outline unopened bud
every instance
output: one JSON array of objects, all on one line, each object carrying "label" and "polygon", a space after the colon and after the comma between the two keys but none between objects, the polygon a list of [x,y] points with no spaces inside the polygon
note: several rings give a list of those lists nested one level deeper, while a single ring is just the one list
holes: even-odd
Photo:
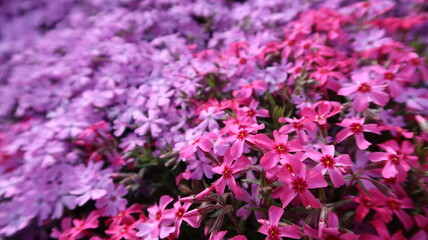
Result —
[{"label": "unopened bud", "polygon": [[200,200],[204,197],[209,196],[214,190],[215,189],[214,186],[210,186],[212,187],[207,188],[200,193],[196,195],[196,200]]}]

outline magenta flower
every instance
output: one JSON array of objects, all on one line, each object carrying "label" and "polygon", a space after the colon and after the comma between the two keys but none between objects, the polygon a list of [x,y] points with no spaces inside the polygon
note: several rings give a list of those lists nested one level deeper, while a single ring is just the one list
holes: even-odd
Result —
[{"label": "magenta flower", "polygon": [[348,154],[343,154],[337,157],[334,157],[335,153],[335,149],[333,145],[325,145],[321,144],[321,149],[322,153],[319,152],[313,149],[306,150],[306,156],[319,163],[319,164],[315,166],[312,170],[314,172],[320,172],[324,175],[327,171],[333,184],[335,188],[342,186],[345,182],[344,177],[339,168],[343,166],[352,166],[352,163]]},{"label": "magenta flower", "polygon": [[306,164],[301,164],[299,169],[294,169],[295,174],[291,174],[288,170],[284,169],[279,173],[278,178],[281,182],[287,185],[287,190],[285,190],[280,193],[280,197],[284,208],[298,195],[300,198],[304,206],[311,206],[315,208],[321,207],[319,202],[312,194],[308,189],[319,188],[328,186],[327,182],[322,175],[318,172],[306,172]]},{"label": "magenta flower", "polygon": [[301,149],[297,141],[292,141],[288,142],[288,135],[280,135],[276,129],[273,133],[274,137],[274,141],[269,138],[263,134],[257,134],[254,138],[254,143],[259,146],[268,151],[261,159],[260,162],[261,166],[268,170],[274,167],[282,157],[286,160],[290,157],[290,152],[295,152],[301,150]]},{"label": "magenta flower", "polygon": [[391,221],[394,213],[402,223],[407,231],[412,228],[414,224],[412,217],[408,216],[410,215],[403,210],[406,209],[414,209],[413,201],[408,196],[404,195],[400,197],[390,196],[386,196],[382,194],[377,194],[376,201],[382,206],[374,209],[381,215],[383,221],[387,223]]},{"label": "magenta flower", "polygon": [[345,119],[340,123],[336,124],[339,126],[345,127],[346,128],[337,133],[336,138],[336,142],[339,143],[341,142],[348,137],[352,135],[355,135],[356,142],[358,147],[359,148],[363,150],[372,144],[365,140],[363,132],[370,132],[375,133],[380,135],[381,134],[379,128],[376,124],[364,124],[365,118],[359,118],[361,119],[354,118],[350,118],[352,119]]},{"label": "magenta flower", "polygon": [[243,156],[235,160],[233,157],[226,153],[226,154],[222,163],[220,166],[213,167],[213,171],[217,173],[222,175],[218,180],[214,182],[215,189],[219,195],[223,195],[226,185],[238,196],[242,194],[242,190],[237,184],[235,180],[234,175],[238,174],[250,164],[249,159]]},{"label": "magenta flower", "polygon": [[425,208],[423,208],[424,212],[425,212],[425,216],[419,215],[414,216],[414,217],[416,224],[420,229],[412,236],[411,240],[419,240],[428,239],[428,230],[427,232],[428,226],[428,210]]},{"label": "magenta flower", "polygon": [[92,211],[88,216],[87,218],[82,220],[78,219],[75,219],[71,222],[73,222],[74,227],[71,228],[63,232],[59,237],[60,240],[71,240],[78,239],[86,235],[83,230],[97,228],[99,224],[98,217],[99,219],[100,215],[98,211]]},{"label": "magenta flower", "polygon": [[338,91],[338,95],[346,96],[353,100],[353,108],[357,111],[362,111],[368,108],[371,101],[381,106],[385,106],[389,100],[389,95],[383,91],[387,84],[381,84],[377,81],[370,80],[369,72],[364,71],[357,74],[352,75],[353,83],[347,84]]},{"label": "magenta flower", "polygon": [[136,225],[140,222],[136,221],[135,222],[129,225],[123,224],[125,225],[119,225],[111,224],[109,228],[104,232],[109,235],[111,240],[120,240],[124,239],[129,240],[137,240],[141,238],[137,237],[137,233],[136,229],[135,231]]},{"label": "magenta flower", "polygon": [[296,239],[300,239],[301,236],[299,227],[295,225],[285,226],[279,226],[280,220],[284,212],[284,209],[276,206],[271,206],[268,213],[269,217],[269,220],[258,220],[262,225],[258,231],[263,234],[267,235],[266,240],[279,240],[283,237],[293,238]]},{"label": "magenta flower", "polygon": [[392,178],[396,176],[400,171],[409,172],[411,165],[416,167],[418,163],[418,160],[416,156],[409,156],[414,150],[413,144],[408,141],[403,141],[401,148],[395,140],[390,140],[386,142],[377,145],[387,152],[372,152],[369,156],[369,160],[376,162],[384,161],[386,162],[383,168],[382,173],[383,178]]},{"label": "magenta flower", "polygon": [[395,233],[391,236],[390,231],[385,225],[385,223],[378,219],[375,219],[370,222],[371,224],[376,230],[379,236],[374,235],[370,234],[362,234],[360,240],[383,240],[387,239],[394,240],[406,240],[402,233],[402,230],[400,230]]}]

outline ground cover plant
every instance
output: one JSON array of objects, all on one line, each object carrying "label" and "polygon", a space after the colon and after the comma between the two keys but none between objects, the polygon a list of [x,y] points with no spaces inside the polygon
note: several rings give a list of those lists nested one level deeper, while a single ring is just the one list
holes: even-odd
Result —
[{"label": "ground cover plant", "polygon": [[428,238],[428,96],[427,83],[428,3],[424,0],[321,1],[267,0],[81,0],[38,0],[0,1],[0,238],[8,239],[113,240],[188,239],[233,240],[270,239],[402,239],[423,240]]}]

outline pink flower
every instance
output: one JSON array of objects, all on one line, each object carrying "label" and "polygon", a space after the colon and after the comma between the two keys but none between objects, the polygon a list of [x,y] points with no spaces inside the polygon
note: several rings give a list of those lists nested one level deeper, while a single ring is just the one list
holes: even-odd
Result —
[{"label": "pink flower", "polygon": [[308,141],[308,133],[312,133],[316,131],[317,131],[317,125],[313,122],[305,118],[298,119],[296,118],[282,118],[282,116],[279,120],[280,124],[285,122],[290,123],[283,126],[279,129],[279,133],[282,134],[287,134],[292,132],[296,132],[297,136],[298,139],[300,144],[306,144]]},{"label": "pink flower", "polygon": [[312,170],[314,172],[320,172],[324,175],[327,171],[333,184],[335,188],[342,186],[345,182],[344,177],[339,168],[343,166],[352,166],[352,163],[348,154],[343,154],[337,157],[334,157],[335,153],[335,149],[333,145],[325,145],[321,144],[322,154],[313,149],[308,149],[305,154],[307,156],[313,160],[319,163],[319,164],[315,166]]},{"label": "pink flower", "polygon": [[215,139],[215,134],[213,133],[208,133],[203,136],[197,137],[196,140],[191,141],[188,146],[184,147],[180,150],[180,158],[185,159],[189,159],[194,156],[195,153],[197,149],[198,148],[205,152],[208,152],[212,150],[213,146],[211,140]]},{"label": "pink flower", "polygon": [[255,133],[259,130],[264,128],[264,124],[259,125],[255,124],[252,125],[248,127],[242,127],[235,125],[230,126],[229,128],[230,132],[229,134],[230,136],[226,138],[227,141],[231,141],[232,143],[231,150],[230,148],[230,153],[231,157],[236,158],[240,157],[242,155],[244,147],[244,143],[247,141],[251,143],[253,142],[253,138],[254,136],[250,133]]},{"label": "pink flower", "polygon": [[198,220],[198,216],[194,215],[190,216],[186,216],[185,214],[188,209],[191,205],[193,203],[189,202],[185,202],[182,206],[180,201],[178,201],[174,203],[175,217],[174,225],[175,229],[174,235],[177,239],[178,238],[180,233],[180,227],[184,219],[188,224],[194,228],[199,228],[200,224]]},{"label": "pink flower", "polygon": [[249,106],[247,107],[243,107],[237,110],[237,115],[239,119],[248,118],[252,121],[251,122],[257,123],[256,117],[269,117],[269,111],[266,109],[257,109],[259,102],[252,100]]},{"label": "pink flower", "polygon": [[295,173],[296,174],[292,174],[284,168],[277,177],[283,183],[287,185],[287,190],[285,190],[280,193],[280,198],[285,208],[298,194],[304,206],[311,206],[315,208],[321,207],[320,203],[312,194],[308,189],[318,188],[325,187],[328,185],[323,176],[319,172],[313,173],[308,174],[306,170],[306,164],[300,164],[300,169],[294,169]]},{"label": "pink flower", "polygon": [[173,209],[165,209],[169,203],[174,200],[169,196],[165,195],[160,198],[159,205],[155,204],[147,209],[149,213],[149,220],[145,222],[137,224],[137,228],[140,230],[137,234],[138,237],[146,237],[149,239],[157,239],[158,237],[163,238],[167,237],[170,233],[174,232],[175,228],[168,225],[174,222],[175,216]]},{"label": "pink flower", "polygon": [[136,235],[137,233],[136,229],[135,231],[136,225],[140,222],[136,221],[135,222],[129,225],[126,224],[122,225],[111,224],[109,228],[104,232],[109,235],[111,240],[119,240],[123,239],[130,240],[136,240],[141,239]]},{"label": "pink flower", "polygon": [[244,168],[248,167],[250,163],[249,159],[243,156],[235,160],[233,157],[226,153],[224,160],[220,166],[213,167],[213,171],[217,173],[222,175],[218,180],[214,182],[215,189],[219,195],[223,195],[226,185],[238,196],[242,194],[242,191],[235,181],[234,175],[239,174]]},{"label": "pink flower", "polygon": [[367,71],[359,73],[355,74],[351,77],[354,82],[349,84],[347,84],[338,91],[338,95],[346,96],[351,99],[353,99],[353,108],[358,111],[362,111],[368,108],[371,101],[381,106],[385,106],[389,100],[389,95],[383,91],[387,84],[380,84],[376,81],[371,80]]},{"label": "pink flower", "polygon": [[261,166],[268,170],[274,167],[278,162],[282,158],[287,159],[291,155],[290,152],[295,152],[301,149],[296,141],[292,141],[288,142],[288,135],[280,135],[276,129],[273,133],[274,137],[274,141],[269,138],[263,134],[257,134],[254,138],[254,143],[259,146],[269,151],[261,158],[260,162]]},{"label": "pink flower", "polygon": [[300,230],[296,225],[284,226],[279,227],[279,222],[284,212],[284,209],[275,206],[271,206],[268,213],[269,217],[269,220],[258,220],[262,225],[258,232],[259,232],[268,236],[264,240],[279,240],[283,237],[298,239],[301,237]]},{"label": "pink flower", "polygon": [[254,94],[258,94],[263,92],[266,91],[267,87],[267,84],[262,80],[258,80],[246,85],[243,85],[241,89],[233,91],[233,96],[239,100],[237,101],[245,101],[249,99],[252,95],[254,92]]},{"label": "pink flower", "polygon": [[385,178],[390,178],[394,177],[401,171],[408,172],[410,169],[410,165],[417,166],[418,160],[416,156],[409,156],[414,150],[412,142],[407,141],[403,141],[401,148],[395,140],[390,140],[386,142],[377,145],[387,152],[373,152],[369,155],[369,159],[374,162],[386,161],[386,163],[382,171],[382,176]]},{"label": "pink flower", "polygon": [[375,124],[364,124],[365,118],[359,118],[361,119],[354,118],[350,118],[352,119],[345,119],[340,123],[336,124],[339,126],[345,127],[346,128],[337,133],[336,138],[336,142],[339,143],[341,142],[348,137],[352,135],[355,135],[356,141],[358,148],[363,149],[361,150],[366,149],[366,148],[372,144],[365,140],[363,132],[370,132],[375,133],[380,135],[379,127]]},{"label": "pink flower", "polygon": [[337,102],[327,101],[319,101],[316,103],[311,107],[306,107],[301,111],[301,115],[305,117],[309,120],[313,121],[319,124],[320,125],[325,125],[328,118],[333,116],[340,112],[341,110],[341,104]]}]

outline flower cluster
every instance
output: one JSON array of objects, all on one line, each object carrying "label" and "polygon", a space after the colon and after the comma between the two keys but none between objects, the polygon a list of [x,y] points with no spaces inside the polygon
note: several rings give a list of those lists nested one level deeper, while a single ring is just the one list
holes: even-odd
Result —
[{"label": "flower cluster", "polygon": [[89,240],[188,239],[232,240],[261,239],[278,240],[284,238],[303,239],[428,239],[428,66],[425,58],[428,41],[426,0],[401,1],[379,0],[360,1],[226,0],[149,0],[82,0],[0,1],[0,237],[31,239]]}]

